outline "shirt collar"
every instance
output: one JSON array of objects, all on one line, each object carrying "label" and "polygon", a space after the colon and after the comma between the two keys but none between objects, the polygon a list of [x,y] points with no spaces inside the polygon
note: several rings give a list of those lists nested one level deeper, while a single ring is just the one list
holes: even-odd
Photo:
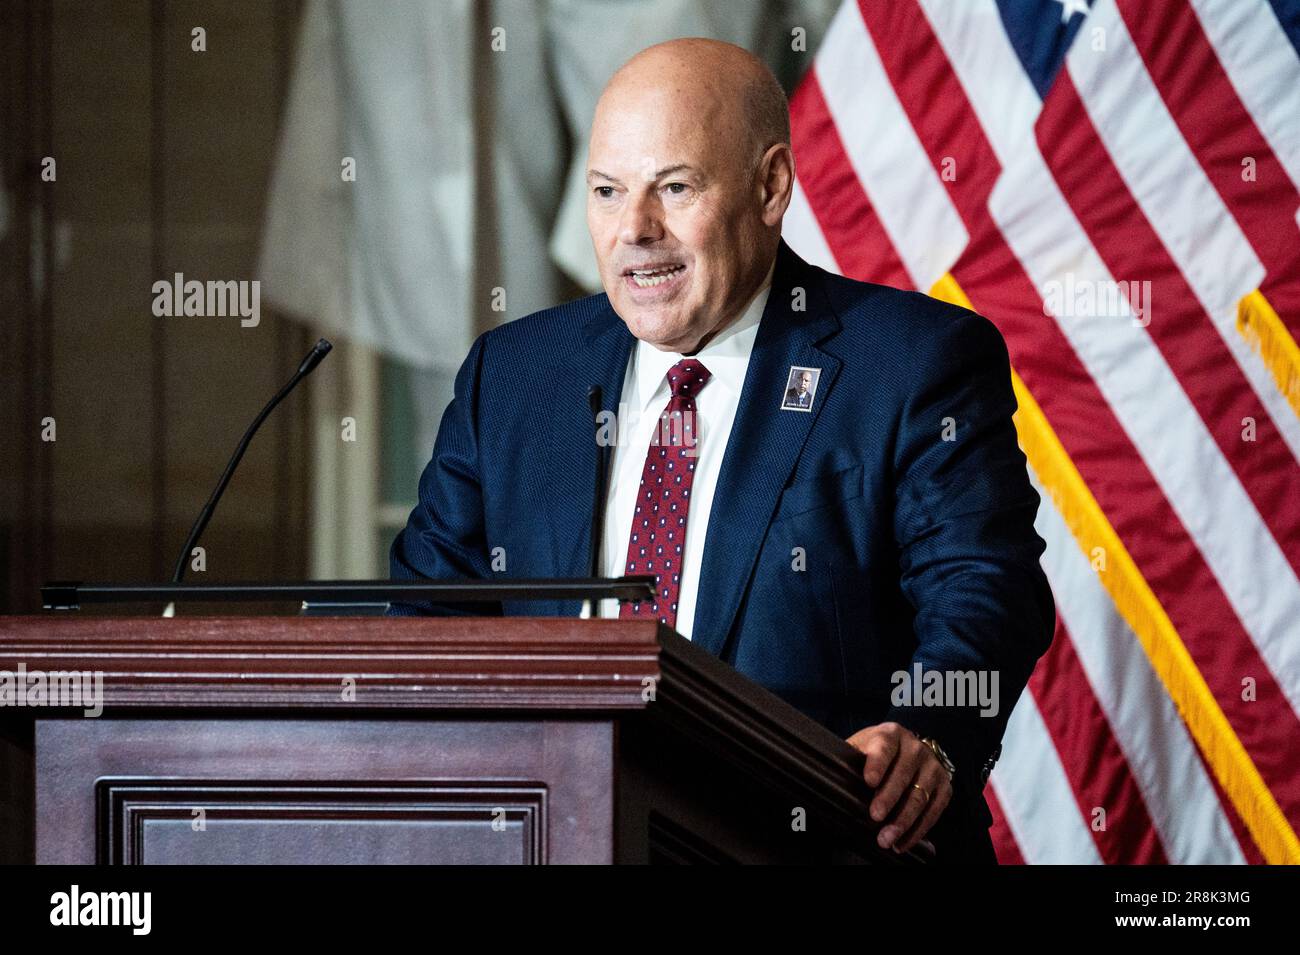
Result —
[{"label": "shirt collar", "polygon": [[[712,375],[707,387],[723,387],[739,398],[757,332],[770,292],[775,265],[773,261],[762,284],[740,316],[692,356],[702,362]],[[667,372],[685,356],[679,353],[663,351],[644,341],[638,340],[632,360],[635,364],[636,396],[636,411],[645,415],[654,403],[666,403],[669,395]]]}]

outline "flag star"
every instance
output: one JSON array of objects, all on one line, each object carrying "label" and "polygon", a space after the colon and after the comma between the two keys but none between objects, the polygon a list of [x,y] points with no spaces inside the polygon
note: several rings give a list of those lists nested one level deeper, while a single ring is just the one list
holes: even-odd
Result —
[{"label": "flag star", "polygon": [[1087,0],[1054,0],[1062,5],[1062,10],[1061,23],[1068,24],[1076,13],[1080,13],[1086,16],[1090,11]]}]

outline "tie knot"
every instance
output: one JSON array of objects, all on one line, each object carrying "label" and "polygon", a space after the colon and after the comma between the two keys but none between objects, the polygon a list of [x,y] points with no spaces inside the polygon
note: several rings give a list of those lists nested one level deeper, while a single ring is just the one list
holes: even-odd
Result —
[{"label": "tie knot", "polygon": [[687,398],[693,398],[711,377],[711,372],[697,359],[687,358],[681,360],[669,369],[667,376],[671,392],[674,397]]}]

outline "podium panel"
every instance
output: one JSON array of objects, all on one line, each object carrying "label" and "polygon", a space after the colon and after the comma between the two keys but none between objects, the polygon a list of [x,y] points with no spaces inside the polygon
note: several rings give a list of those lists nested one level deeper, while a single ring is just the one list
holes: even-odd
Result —
[{"label": "podium panel", "polygon": [[295,864],[611,862],[613,730],[611,722],[411,720],[206,720],[41,720],[36,727],[37,862],[44,863],[290,863]]}]

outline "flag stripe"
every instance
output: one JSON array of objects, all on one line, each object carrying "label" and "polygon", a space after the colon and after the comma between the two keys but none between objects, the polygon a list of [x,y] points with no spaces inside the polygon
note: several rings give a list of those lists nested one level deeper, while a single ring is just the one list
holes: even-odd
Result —
[{"label": "flag stripe", "polygon": [[1192,5],[1222,65],[1238,95],[1294,185],[1300,186],[1300,111],[1294,106],[1296,93],[1300,86],[1300,60],[1267,0],[1191,0]]},{"label": "flag stripe", "polygon": [[1057,750],[1085,822],[1099,810],[1104,813],[1105,827],[1092,830],[1100,855],[1107,864],[1164,864],[1168,862],[1148,809],[1126,759],[1082,669],[1064,620],[1058,616],[1054,641],[1034,671],[1028,687]]},{"label": "flag stripe", "polygon": [[[1300,228],[1293,213],[1300,208],[1300,194],[1259,132],[1232,87],[1192,10],[1183,4],[1139,5],[1133,0],[1120,0],[1120,9],[1131,36],[1182,135],[1242,229],[1267,271],[1260,289],[1285,324],[1267,337],[1281,339],[1270,350],[1278,355],[1273,362],[1262,356],[1281,400],[1290,403],[1291,427],[1280,407],[1261,394],[1295,454],[1300,444],[1300,353],[1295,344],[1300,331]],[[1206,115],[1215,117],[1215,123],[1205,122]]]},{"label": "flag stripe", "polygon": [[[1242,579],[1250,564],[1233,566],[1227,558],[1246,549],[1241,544],[1277,549],[1228,464],[1148,333],[1122,314],[1081,314],[1067,294],[1051,311],[1082,363],[1147,463],[1181,521],[1226,587],[1226,593],[1251,635],[1262,642],[1275,636],[1276,608],[1294,606],[1300,590],[1284,577],[1280,582],[1282,603],[1258,608],[1243,598],[1250,593],[1249,581]],[[1026,148],[1012,177],[1016,187],[994,189],[992,208],[1001,231],[1037,286],[1049,294],[1054,284],[1103,290],[1113,288],[1115,281],[1073,213],[1036,148]],[[1202,489],[1207,480],[1218,488],[1215,500],[1206,497]]]},{"label": "flag stripe", "polygon": [[[1276,727],[1247,724],[1245,734],[1230,724],[1219,702],[1224,701],[1242,721],[1259,713],[1233,705],[1237,698],[1231,685],[1216,697],[1206,679],[1221,687],[1218,674],[1200,672],[1169,615],[1157,600],[1040,411],[1032,396],[1013,370],[1013,385],[1018,399],[1017,424],[1029,460],[1051,493],[1070,529],[1085,553],[1105,558],[1107,571],[1098,577],[1135,634],[1185,722],[1261,848],[1274,861],[1300,861],[1300,843],[1251,756],[1262,753],[1263,768],[1278,778],[1277,756],[1286,751],[1285,732],[1280,747],[1258,743],[1257,736]],[[1257,744],[1253,754],[1242,744]],[[1293,778],[1282,775],[1284,782],[1293,782]]]},{"label": "flag stripe", "polygon": [[844,274],[826,242],[815,216],[798,178],[793,183],[792,198],[783,221],[783,237],[801,257],[812,264],[832,272]]},{"label": "flag stripe", "polygon": [[[1300,195],[1241,103],[1191,9],[1183,4],[1143,4],[1135,0],[1119,0],[1119,7],[1129,34],[1180,132],[1241,227],[1267,272],[1263,287],[1274,303],[1286,306],[1288,326],[1293,335],[1300,335],[1300,314],[1294,313],[1295,299],[1279,300],[1268,283],[1285,284],[1295,293],[1300,282],[1300,230],[1293,213],[1300,208]],[[1207,114],[1216,117],[1213,124],[1204,121]]]},{"label": "flag stripe", "polygon": [[[1215,773],[1223,778],[1233,802],[1254,838],[1275,861],[1300,860],[1300,844],[1238,736],[1233,731],[1164,608],[1159,604],[1024,383],[1013,370],[1013,385],[1017,398],[1016,426],[1029,461],[1084,553],[1106,555],[1108,572],[1099,578],[1135,634],[1198,744],[1208,753]],[[959,304],[968,304],[960,287],[950,279],[936,287],[936,295]],[[1211,579],[1206,593],[1219,598]],[[1188,591],[1197,591],[1196,581],[1191,581]],[[1284,746],[1273,750],[1274,754],[1286,751]]]},{"label": "flag stripe", "polygon": [[[1106,716],[1118,746],[1122,749],[1169,860],[1181,864],[1227,864],[1243,862],[1243,846],[1255,847],[1226,795],[1217,786],[1133,630],[1119,616],[1092,563],[1107,555],[1081,551],[1058,507],[1031,472],[1031,479],[1044,498],[1035,525],[1046,546],[1042,561],[1052,586],[1058,612],[1086,678],[1088,690]],[[1099,573],[1115,574],[1121,569],[1108,560]],[[1126,803],[1116,800],[1105,804],[1124,813]]]},{"label": "flag stripe", "polygon": [[810,69],[792,98],[792,146],[800,182],[814,216],[844,275],[855,279],[907,286],[910,279],[846,155],[824,99],[816,72]]},{"label": "flag stripe", "polygon": [[1091,821],[1082,817],[1060,758],[1031,693],[1024,693],[1009,718],[1003,742],[1003,753],[989,780],[1004,810],[1009,825],[1026,862],[1030,864],[1102,864],[1102,859],[1090,829]]},{"label": "flag stripe", "polygon": [[[1091,123],[1078,131],[1076,142],[1090,146],[1089,156],[1065,156],[1063,146],[1055,141],[1057,162],[1048,161],[1059,180],[1062,169],[1069,171],[1073,182],[1092,186],[1085,205],[1069,196],[1077,214],[1081,206],[1093,210],[1093,223],[1083,223],[1096,240],[1103,235],[1125,251],[1127,260],[1165,269],[1178,288],[1159,288],[1153,300],[1162,319],[1148,329],[1200,330],[1205,323],[1191,316],[1185,323],[1170,320],[1166,303],[1182,304],[1188,289],[1211,320],[1210,339],[1199,345],[1193,335],[1179,335],[1209,388],[1231,390],[1240,395],[1237,410],[1229,414],[1224,400],[1218,417],[1202,414],[1240,475],[1246,461],[1278,482],[1290,483],[1300,451],[1300,422],[1274,384],[1272,374],[1236,329],[1238,303],[1265,280],[1264,266],[1175,124],[1112,2],[1105,0],[1093,9],[1097,24],[1110,38],[1103,53],[1079,46],[1068,55],[1069,74]],[[1247,448],[1239,435],[1243,418],[1259,421],[1261,413],[1268,417],[1267,436]],[[1052,112],[1050,102],[1038,124],[1039,144],[1050,143],[1064,130],[1045,128]],[[1119,233],[1140,231],[1155,247],[1131,248]],[[1162,342],[1162,348],[1190,394],[1189,374]],[[1114,185],[1118,173],[1120,194],[1106,193],[1093,180],[1099,176]],[[1230,363],[1212,338],[1215,332],[1236,361]],[[1268,460],[1260,451],[1277,451],[1286,461]],[[1271,439],[1275,428],[1286,441],[1286,448]],[[1275,246],[1288,247],[1283,232],[1275,236]],[[1257,399],[1265,408],[1259,412],[1244,405]],[[1149,222],[1158,237],[1141,228]],[[1290,231],[1300,238],[1300,230],[1291,222]],[[1144,214],[1133,215],[1134,200]],[[1248,118],[1239,108],[1236,113],[1248,124]]]},{"label": "flag stripe", "polygon": [[[910,277],[912,287],[926,289],[947,272],[968,242],[968,235],[935,170],[931,166],[882,67],[877,50],[854,3],[844,3],[832,22],[814,65],[822,93],[847,156]],[[878,147],[883,141],[891,144],[888,152]]]},{"label": "flag stripe", "polygon": [[[1232,830],[1248,864],[1257,865],[1267,864],[1270,860],[1266,858],[1257,840],[1253,839],[1250,828],[1235,807],[1231,798],[1221,784],[1212,767],[1207,760],[1204,750],[1196,748],[1196,755],[1219,800]],[[1295,864],[1295,858],[1281,857],[1288,863]],[[1176,789],[1173,795],[1177,796]]]},{"label": "flag stripe", "polygon": [[993,786],[987,786],[984,793],[986,803],[989,808],[992,821],[990,832],[999,863],[1003,865],[1022,865],[1026,863],[1009,825],[1006,815]]},{"label": "flag stripe", "polygon": [[[1300,620],[1300,583],[1293,569],[1300,560],[1300,508],[1288,507],[1287,501],[1300,500],[1300,473],[1265,412],[1237,372],[1176,267],[1133,200],[1096,137],[1069,75],[1062,73],[1052,91],[1038,127],[1040,144],[1052,172],[1112,274],[1151,274],[1160,311],[1148,329],[1178,380],[1177,385],[1197,406],[1203,425],[1217,429],[1217,446],[1241,480],[1240,485],[1208,450],[1202,459],[1215,481],[1218,499],[1208,502],[1196,486],[1204,474],[1188,474],[1181,452],[1201,442],[1190,434],[1164,442],[1167,461],[1156,473],[1181,484],[1170,496],[1174,504],[1196,500],[1201,506],[1184,512],[1184,519],[1294,710],[1300,713],[1300,646],[1293,638],[1294,621]],[[1150,378],[1144,378],[1145,410],[1134,407],[1127,420],[1145,412],[1155,430],[1172,422],[1173,403]],[[1249,416],[1257,421],[1259,441],[1251,443],[1241,439],[1242,422]],[[1280,549],[1279,540],[1291,543],[1289,556]],[[1133,329],[1133,340],[1140,340],[1143,330]],[[1175,476],[1181,460],[1184,474]],[[1138,355],[1134,346],[1125,355]]]}]

